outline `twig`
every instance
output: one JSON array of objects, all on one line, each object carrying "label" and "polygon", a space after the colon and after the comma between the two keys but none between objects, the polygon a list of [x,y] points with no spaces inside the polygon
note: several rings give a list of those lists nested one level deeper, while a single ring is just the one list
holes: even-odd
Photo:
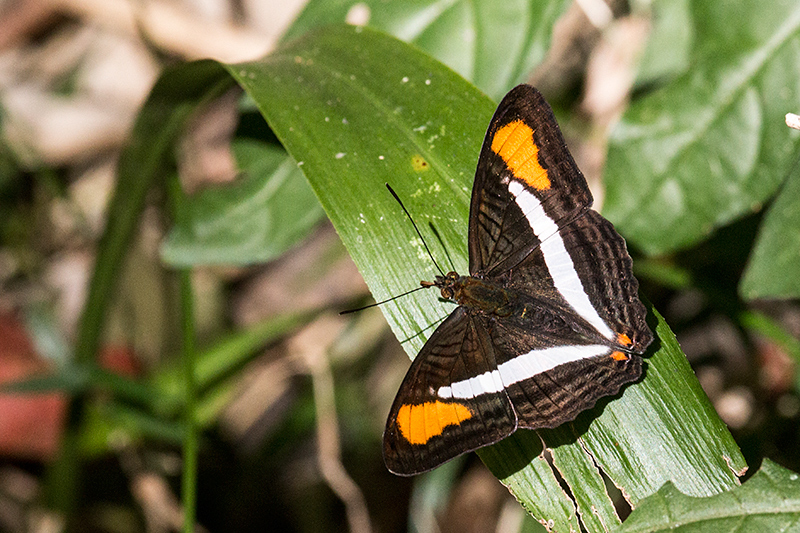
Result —
[{"label": "twig", "polygon": [[323,317],[310,325],[293,340],[292,349],[305,361],[312,379],[317,423],[318,461],[322,477],[332,490],[344,503],[351,533],[368,533],[372,531],[366,503],[362,492],[346,471],[341,462],[341,449],[335,405],[334,384],[328,358],[329,339],[334,339],[344,322],[339,318]]},{"label": "twig", "polygon": [[612,10],[603,0],[576,0],[576,4],[581,8],[592,25],[599,29],[604,29],[610,24],[614,17]]}]

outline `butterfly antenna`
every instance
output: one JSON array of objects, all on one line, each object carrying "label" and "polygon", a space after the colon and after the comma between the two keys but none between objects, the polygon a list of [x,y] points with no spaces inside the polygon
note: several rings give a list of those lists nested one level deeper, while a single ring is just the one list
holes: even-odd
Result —
[{"label": "butterfly antenna", "polygon": [[427,253],[438,270],[442,276],[446,276],[444,272],[434,258],[426,242],[416,224],[408,211],[399,197],[396,193],[387,182],[386,184],[387,188],[401,207],[412,224],[416,232],[420,238],[424,246]]},{"label": "butterfly antenna", "polygon": [[429,222],[429,226],[432,231],[440,243],[451,266],[451,271],[456,271],[455,266],[447,248],[444,243],[438,231],[435,227],[432,222]]},{"label": "butterfly antenna", "polygon": [[417,291],[427,288],[426,286],[421,286],[414,289],[410,290],[406,292],[392,297],[387,299],[380,302],[376,302],[365,306],[340,312],[339,315],[343,315],[361,311],[370,308],[378,306],[402,297]]},{"label": "butterfly antenna", "polygon": [[421,329],[414,334],[400,341],[400,345],[407,343],[415,338],[420,337],[427,331],[435,328],[449,316],[445,315],[437,320],[426,327]]}]

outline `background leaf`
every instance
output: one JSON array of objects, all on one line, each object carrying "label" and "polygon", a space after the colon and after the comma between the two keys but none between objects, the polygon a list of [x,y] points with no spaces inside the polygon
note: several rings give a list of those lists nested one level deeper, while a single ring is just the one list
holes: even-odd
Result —
[{"label": "background leaf", "polygon": [[752,253],[740,285],[740,292],[744,298],[800,298],[800,174],[796,166],[794,171],[785,184],[782,190],[768,210],[761,227]]},{"label": "background leaf", "polygon": [[[442,247],[450,252],[458,270],[466,271],[466,234],[469,196],[477,153],[495,105],[453,72],[408,45],[364,28],[334,27],[309,34],[259,62],[229,66],[229,71],[254,100],[289,153],[302,163],[302,168],[377,299],[397,294],[436,274],[412,228],[382,184],[388,180],[398,192],[433,247],[433,253],[446,264]],[[582,501],[606,506],[603,517],[615,516],[607,495],[596,490],[603,485],[595,463],[618,483],[634,504],[671,479],[693,494],[711,494],[735,485],[744,463],[726,428],[714,413],[664,322],[654,315],[651,324],[659,334],[644,382],[627,388],[618,401],[605,401],[562,433],[541,432],[547,442],[573,447],[571,453],[584,455],[584,469],[560,471],[571,490],[588,490]],[[573,501],[561,490],[555,472],[540,458],[541,442],[534,432],[521,432],[482,452],[480,456],[536,517],[552,520],[557,530],[574,529],[577,524]],[[452,305],[440,303],[433,291],[424,291],[381,307],[409,354],[415,353],[440,319],[452,310]],[[428,224],[434,224],[443,241],[440,246]],[[596,480],[592,485],[582,483],[587,478]]]},{"label": "background leaf", "polygon": [[786,129],[782,118],[787,111],[800,108],[800,10],[798,2],[781,0],[772,3],[767,11],[761,2],[751,0],[735,2],[697,2],[691,3],[695,42],[689,71],[662,88],[633,102],[611,138],[605,175],[608,198],[603,210],[633,244],[649,254],[662,254],[695,244],[719,227],[757,209],[772,196],[786,176],[797,151],[799,135]]},{"label": "background leaf", "polygon": [[642,502],[618,531],[622,533],[644,532],[725,531],[796,531],[800,518],[800,476],[765,459],[759,471],[740,487],[706,498],[693,498],[678,491],[672,484],[668,484]]},{"label": "background leaf", "polygon": [[191,196],[185,196],[182,203],[186,215],[179,218],[161,248],[162,258],[174,267],[201,264],[243,265],[264,262],[276,257],[308,234],[325,214],[293,159],[278,147],[250,139],[236,139],[231,146],[242,175],[233,184],[208,189]]},{"label": "background leaf", "polygon": [[417,46],[470,80],[484,92],[498,100],[512,87],[524,81],[534,67],[543,60],[548,48],[555,23],[570,3],[565,0],[516,0],[501,2],[490,0],[418,0],[411,2],[386,2],[382,0],[371,0],[355,3],[350,0],[311,0],[284,37],[286,41],[324,24],[348,22],[365,23]]},{"label": "background leaf", "polygon": [[632,6],[637,14],[645,10],[651,19],[652,29],[639,64],[636,83],[640,86],[655,83],[667,77],[685,72],[689,67],[692,48],[694,44],[694,27],[692,23],[692,14],[689,0],[657,0],[653,1],[633,1]]}]

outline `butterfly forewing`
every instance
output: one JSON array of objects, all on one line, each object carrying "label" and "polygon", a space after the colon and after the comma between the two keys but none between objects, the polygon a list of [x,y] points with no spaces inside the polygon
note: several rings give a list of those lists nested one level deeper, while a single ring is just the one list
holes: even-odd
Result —
[{"label": "butterfly forewing", "polygon": [[[498,441],[512,433],[516,428],[516,418],[508,398],[500,383],[491,377],[496,369],[494,353],[489,336],[463,307],[459,307],[436,329],[413,362],[403,381],[390,411],[384,436],[384,460],[389,470],[399,475],[411,475],[427,471],[458,455]],[[488,391],[478,399],[465,397],[463,389],[447,394],[443,390],[457,383],[465,383],[480,376]]]},{"label": "butterfly forewing", "polygon": [[499,106],[490,124],[481,151],[475,178],[470,209],[469,230],[470,274],[488,274],[505,271],[514,266],[514,259],[519,260],[540,242],[540,237],[533,233],[508,184],[514,179],[528,189],[557,227],[564,225],[591,206],[592,198],[584,178],[569,152],[550,108],[540,93],[531,86],[520,85],[507,94]]}]

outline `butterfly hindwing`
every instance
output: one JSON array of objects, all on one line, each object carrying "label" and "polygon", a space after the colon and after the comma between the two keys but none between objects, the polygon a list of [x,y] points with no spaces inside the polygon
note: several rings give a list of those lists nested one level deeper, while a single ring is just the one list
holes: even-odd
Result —
[{"label": "butterfly hindwing", "polygon": [[559,236],[564,242],[570,256],[570,260],[581,283],[581,291],[585,294],[591,306],[610,330],[613,337],[609,339],[627,351],[639,354],[643,353],[654,337],[646,323],[646,309],[638,297],[638,280],[633,276],[632,263],[624,239],[616,232],[612,224],[595,211],[591,210],[560,230]]},{"label": "butterfly hindwing", "polygon": [[[500,375],[518,418],[518,427],[533,429],[555,427],[572,420],[581,412],[595,405],[598,399],[618,392],[623,384],[637,380],[641,374],[641,360],[639,356],[623,352],[600,341],[589,342],[558,318],[539,315],[540,333],[533,333],[528,320],[517,318],[493,322],[490,332]],[[542,322],[547,322],[547,326],[542,328]]]},{"label": "butterfly hindwing", "polygon": [[[389,470],[399,475],[411,475],[427,471],[458,455],[498,441],[513,433],[516,428],[516,418],[508,397],[497,379],[494,352],[486,332],[463,307],[459,307],[437,328],[413,362],[401,386],[390,411],[384,436],[384,460]],[[488,392],[480,395],[479,401],[468,397],[459,388],[454,395],[452,387],[457,383],[466,383],[479,376]]]},{"label": "butterfly hindwing", "polygon": [[[635,353],[642,353],[653,337],[645,322],[646,310],[638,298],[638,282],[632,272],[632,262],[626,250],[625,242],[614,229],[612,224],[591,209],[549,237],[513,268],[513,275],[508,276],[507,287],[523,294],[549,298],[552,303],[564,306],[564,315],[589,326],[610,345]],[[536,324],[529,324],[529,328],[536,328]]]}]

